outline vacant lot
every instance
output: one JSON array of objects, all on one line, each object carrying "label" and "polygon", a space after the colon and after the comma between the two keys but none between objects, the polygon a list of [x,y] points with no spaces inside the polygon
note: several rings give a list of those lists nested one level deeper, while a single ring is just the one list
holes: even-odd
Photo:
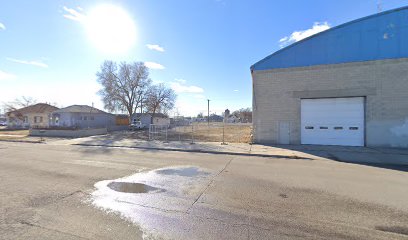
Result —
[{"label": "vacant lot", "polygon": [[[195,123],[188,126],[181,126],[172,128],[168,130],[167,136],[168,140],[172,141],[176,140],[185,141],[192,141],[190,140],[205,142],[220,142],[247,143],[251,143],[252,125],[250,124],[232,124],[214,123],[210,123],[210,126],[206,123]],[[163,138],[163,134],[160,134],[159,137]]]},{"label": "vacant lot", "polygon": [[206,123],[196,123],[186,126],[170,127],[167,131],[167,136],[166,133],[166,128],[158,128],[153,130],[149,137],[149,129],[140,130],[132,131],[134,132],[123,133],[123,137],[145,140],[149,140],[151,138],[155,140],[168,141],[178,141],[211,142],[244,143],[250,143],[252,139],[252,124],[233,124],[213,123],[208,124]]}]

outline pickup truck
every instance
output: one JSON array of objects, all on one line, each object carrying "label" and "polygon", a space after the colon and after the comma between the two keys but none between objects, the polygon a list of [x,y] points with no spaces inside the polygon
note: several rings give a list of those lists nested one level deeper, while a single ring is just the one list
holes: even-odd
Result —
[{"label": "pickup truck", "polygon": [[129,129],[132,130],[137,130],[145,128],[144,124],[141,123],[141,121],[134,121],[130,124]]}]

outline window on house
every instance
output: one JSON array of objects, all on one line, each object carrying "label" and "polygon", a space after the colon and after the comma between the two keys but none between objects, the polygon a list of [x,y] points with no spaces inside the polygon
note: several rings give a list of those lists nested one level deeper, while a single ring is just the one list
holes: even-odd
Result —
[{"label": "window on house", "polygon": [[28,123],[28,117],[26,116],[24,116],[24,123]]},{"label": "window on house", "polygon": [[41,117],[43,116],[39,117],[39,123],[42,123],[43,121],[43,117]]},{"label": "window on house", "polygon": [[85,120],[86,122],[87,118],[86,115],[85,117],[84,115],[83,120]]},{"label": "window on house", "polygon": [[307,126],[306,125],[305,129],[311,130],[315,128],[312,126]]}]

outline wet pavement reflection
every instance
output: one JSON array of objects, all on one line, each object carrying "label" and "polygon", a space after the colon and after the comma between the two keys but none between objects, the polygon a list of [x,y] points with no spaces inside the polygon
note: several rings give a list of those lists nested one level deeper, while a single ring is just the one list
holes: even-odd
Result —
[{"label": "wet pavement reflection", "polygon": [[112,182],[107,185],[110,189],[111,189],[118,192],[131,193],[142,193],[155,192],[164,191],[161,189],[157,188],[144,184],[139,183],[119,182]]}]

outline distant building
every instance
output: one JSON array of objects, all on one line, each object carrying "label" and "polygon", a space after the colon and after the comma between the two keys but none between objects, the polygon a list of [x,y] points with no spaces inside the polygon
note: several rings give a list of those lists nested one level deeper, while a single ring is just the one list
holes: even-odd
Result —
[{"label": "distant building", "polygon": [[227,119],[230,115],[230,110],[228,109],[226,109],[224,113],[224,119]]},{"label": "distant building", "polygon": [[210,118],[210,122],[223,122],[224,118],[225,117],[217,115],[215,114],[211,114],[209,120]]},{"label": "distant building", "polygon": [[230,115],[227,119],[226,117],[226,123],[239,123],[240,121],[240,119],[234,115]]},{"label": "distant building", "polygon": [[191,118],[187,118],[183,116],[177,116],[173,118],[170,118],[170,124],[173,126],[182,126],[189,125],[190,123]]},{"label": "distant building", "polygon": [[56,110],[58,110],[58,108],[54,106],[47,104],[43,103],[40,103],[12,111],[6,113],[7,123],[8,128],[30,128],[45,127],[49,127],[50,123],[51,113]]},{"label": "distant building", "polygon": [[5,114],[0,114],[0,123],[7,123],[7,118]]},{"label": "distant building", "polygon": [[115,115],[111,114],[90,106],[84,105],[73,105],[68,107],[57,110],[52,113],[52,119],[51,126],[56,127],[79,128],[79,129],[88,128],[103,128],[113,126],[115,125]]}]

